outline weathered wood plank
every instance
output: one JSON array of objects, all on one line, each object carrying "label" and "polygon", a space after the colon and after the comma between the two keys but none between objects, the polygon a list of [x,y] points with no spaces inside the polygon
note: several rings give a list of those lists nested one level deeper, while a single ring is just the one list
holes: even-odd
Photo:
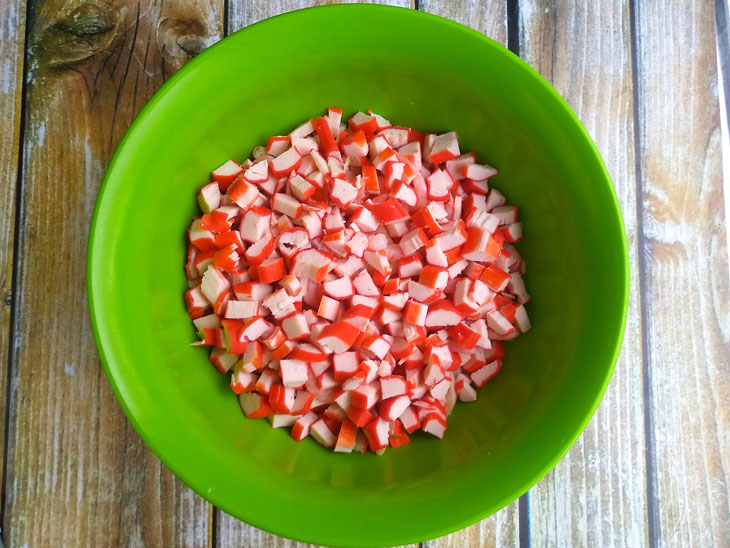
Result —
[{"label": "weathered wood plank", "polygon": [[474,547],[519,547],[519,520],[518,501],[491,516],[471,526],[446,536],[422,543],[422,548],[451,548]]},{"label": "weathered wood plank", "polygon": [[[9,341],[11,326],[13,251],[15,235],[15,212],[16,190],[18,173],[23,63],[25,32],[26,0],[12,0],[0,4],[0,114],[0,134],[4,135],[0,142],[0,195],[4,196],[0,203],[0,297],[2,305],[0,316],[0,405],[0,435],[5,442],[5,427],[7,383],[7,368],[9,356]],[[0,471],[4,465],[4,453],[0,457]],[[0,485],[0,494],[4,487]]]},{"label": "weathered wood plank", "polygon": [[657,546],[730,546],[730,406],[730,290],[728,286],[728,254],[723,203],[720,124],[715,39],[715,17],[713,1],[665,1],[636,3],[637,73],[639,86],[638,125],[641,147],[643,254],[645,264],[649,383],[653,473],[654,511],[650,517]]},{"label": "weathered wood plank", "polygon": [[496,0],[480,1],[482,2],[463,0],[422,0],[419,4],[419,10],[444,17],[470,27],[477,31],[502,44],[507,46],[507,24],[506,1]]},{"label": "weathered wood plank", "polygon": [[636,191],[629,2],[588,3],[551,0],[528,0],[520,3],[520,49],[522,57],[548,79],[572,107],[596,143],[611,174],[622,208],[629,244],[631,275],[630,306],[624,344],[612,381],[596,414],[581,438],[552,472],[530,491],[531,540],[538,546],[641,546],[647,541],[642,373],[641,322],[638,269],[638,248],[636,224]]},{"label": "weathered wood plank", "polygon": [[[506,2],[499,0],[492,0],[485,2],[468,2],[461,0],[424,0],[418,5],[421,10],[450,19],[470,27],[507,46],[507,23]],[[446,536],[424,543],[425,548],[455,548],[463,546],[498,546],[503,547],[519,545],[519,514],[518,503],[516,500],[512,505],[472,526]]]},{"label": "weathered wood plank", "polygon": [[385,4],[403,7],[414,7],[414,0],[371,0],[359,2],[355,0],[273,0],[265,2],[259,2],[255,0],[229,0],[227,28],[230,33],[267,18],[294,10],[321,5],[351,3],[366,3]]},{"label": "weathered wood plank", "polygon": [[7,546],[208,546],[210,542],[210,506],[171,475],[136,435],[115,399],[97,357],[88,319],[85,289],[85,257],[89,222],[96,193],[113,150],[137,111],[166,78],[193,54],[222,35],[222,0],[161,2],[70,2],[47,0],[35,2],[30,41],[32,54],[25,120],[23,180],[26,188],[21,226],[22,232],[20,293],[16,359],[13,363],[4,531]]},{"label": "weathered wood plank", "polygon": [[[217,547],[228,548],[323,548],[318,545],[309,544],[295,541],[269,533],[240,521],[217,508],[218,526]],[[418,544],[408,545],[401,548],[417,548]]]}]

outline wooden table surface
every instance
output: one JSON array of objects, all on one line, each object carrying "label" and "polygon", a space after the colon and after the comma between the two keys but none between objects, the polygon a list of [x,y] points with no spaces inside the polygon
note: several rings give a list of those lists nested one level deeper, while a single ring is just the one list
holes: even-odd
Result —
[{"label": "wooden table surface", "polygon": [[[545,76],[571,105],[596,142],[611,173],[623,209],[631,259],[631,301],[623,350],[607,394],[585,433],[554,470],[514,504],[472,527],[422,545],[432,548],[467,546],[730,546],[730,344],[728,252],[723,187],[721,114],[715,26],[727,17],[724,0],[421,0],[393,3],[445,16],[473,28],[508,46]],[[85,290],[85,253],[92,209],[107,163],[132,119],[159,86],[194,55],[231,32],[278,13],[325,2],[232,0],[0,0],[0,294],[4,303],[0,320],[0,387],[0,427],[3,431],[1,535],[7,547],[206,546],[290,547],[298,544],[253,528],[212,507],[173,476],[142,442],[116,402],[100,364],[90,329]],[[729,40],[721,33],[721,53]]]}]

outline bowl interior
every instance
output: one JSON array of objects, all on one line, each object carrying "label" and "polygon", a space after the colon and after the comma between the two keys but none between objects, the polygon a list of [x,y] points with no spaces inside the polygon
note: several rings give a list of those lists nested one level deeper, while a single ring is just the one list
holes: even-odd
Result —
[{"label": "bowl interior", "polygon": [[[95,212],[89,259],[89,297],[97,342],[111,382],[124,409],[146,442],[179,477],[216,505],[247,522],[285,536],[330,545],[400,544],[437,536],[465,526],[509,503],[542,477],[566,451],[585,426],[609,381],[623,332],[627,299],[627,259],[622,221],[610,180],[592,143],[568,107],[540,77],[501,46],[457,24],[425,14],[393,8],[351,5],[303,10],[259,23],[222,41],[185,67],[156,95],[131,128],[110,167]],[[303,120],[323,112],[329,106],[341,106],[346,114],[370,108],[398,124],[435,132],[457,129],[463,150],[474,150],[479,160],[498,167],[501,173],[490,181],[519,206],[526,236],[517,246],[529,265],[525,281],[534,301],[528,305],[534,329],[508,345],[502,373],[480,391],[477,403],[456,405],[444,441],[416,434],[409,445],[380,456],[333,454],[310,440],[296,444],[285,430],[272,430],[265,420],[245,420],[224,378],[208,363],[206,350],[188,346],[196,336],[184,310],[186,229],[196,210],[195,193],[207,181],[210,170],[229,158],[242,160],[270,135],[286,133]]]}]

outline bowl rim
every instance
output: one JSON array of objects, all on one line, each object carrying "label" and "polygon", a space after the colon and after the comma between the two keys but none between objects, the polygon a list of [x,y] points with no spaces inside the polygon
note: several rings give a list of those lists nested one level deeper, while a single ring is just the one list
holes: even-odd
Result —
[{"label": "bowl rim", "polygon": [[[256,26],[265,26],[281,19],[295,18],[310,10],[389,12],[393,11],[408,12],[414,17],[428,19],[470,35],[509,59],[553,99],[555,106],[561,109],[587,144],[593,160],[602,172],[602,182],[609,186],[611,199],[606,205],[619,222],[622,269],[623,275],[620,281],[623,285],[620,322],[616,326],[615,346],[605,375],[586,414],[558,452],[536,473],[524,480],[519,488],[503,498],[502,509],[524,494],[546,475],[561,460],[583,432],[594,415],[612,377],[622,346],[627,320],[630,296],[630,267],[627,235],[620,204],[609,172],[593,140],[575,113],[549,82],[527,63],[500,43],[473,29],[444,17],[409,8],[374,4],[338,4],[303,8],[276,15],[247,26],[219,40],[184,65],[157,90],[136,116],[125,133],[108,165],[97,196],[89,231],[86,267],[87,296],[90,321],[97,350],[108,380],[118,401],[132,425],[143,440],[168,469],[196,493],[215,506],[240,519],[241,512],[210,494],[195,486],[194,474],[186,470],[150,436],[141,419],[133,413],[127,400],[129,393],[123,394],[116,380],[113,353],[101,345],[104,320],[99,317],[95,296],[94,265],[97,246],[97,227],[102,203],[108,199],[109,184],[119,159],[137,129],[162,100],[176,89],[176,84],[189,75],[218,50],[220,45]],[[477,508],[467,516],[447,527],[425,534],[413,532],[408,539],[397,538],[398,542],[420,542],[456,531],[469,526],[499,511]],[[303,534],[281,525],[280,521],[265,523],[254,517],[246,516],[246,523],[283,537],[311,543],[328,542],[326,530],[319,536]],[[341,545],[357,547],[372,545],[357,539],[352,539]]]}]

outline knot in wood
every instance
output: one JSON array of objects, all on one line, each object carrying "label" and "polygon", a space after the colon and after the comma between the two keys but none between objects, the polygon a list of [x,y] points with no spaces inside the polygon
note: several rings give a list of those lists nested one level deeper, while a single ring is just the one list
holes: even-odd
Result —
[{"label": "knot in wood", "polygon": [[163,57],[168,60],[184,61],[199,54],[206,46],[207,31],[205,26],[201,21],[194,19],[165,18],[160,21],[157,31],[157,40]]},{"label": "knot in wood", "polygon": [[124,17],[124,9],[116,5],[101,6],[93,3],[85,3],[62,15],[53,23],[41,32],[40,36],[34,45],[39,66],[51,68],[76,63],[108,49],[119,32],[121,23]]}]

